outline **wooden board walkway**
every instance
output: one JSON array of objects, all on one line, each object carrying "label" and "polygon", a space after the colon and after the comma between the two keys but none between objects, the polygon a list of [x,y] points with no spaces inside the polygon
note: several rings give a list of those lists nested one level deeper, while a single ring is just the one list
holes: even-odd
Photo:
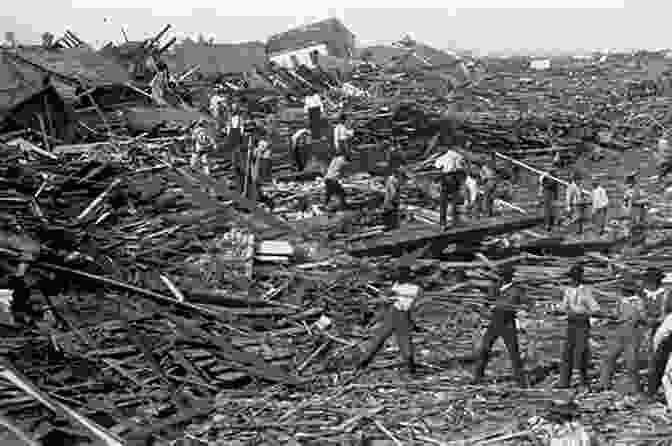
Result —
[{"label": "wooden board walkway", "polygon": [[401,256],[406,252],[414,250],[430,245],[433,250],[441,250],[451,243],[470,242],[488,237],[527,229],[542,224],[543,216],[530,216],[528,217],[504,217],[489,219],[482,219],[477,223],[460,226],[443,230],[434,225],[422,224],[408,224],[397,230],[387,232],[371,240],[356,242],[350,245],[348,251],[352,256],[373,256],[386,255]]}]

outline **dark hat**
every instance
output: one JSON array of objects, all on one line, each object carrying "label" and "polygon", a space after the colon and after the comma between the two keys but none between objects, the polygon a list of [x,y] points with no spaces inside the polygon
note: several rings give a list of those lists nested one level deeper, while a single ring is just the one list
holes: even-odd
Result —
[{"label": "dark hat", "polygon": [[578,281],[582,279],[584,274],[584,268],[582,264],[578,263],[572,266],[569,270],[567,274],[569,277]]}]

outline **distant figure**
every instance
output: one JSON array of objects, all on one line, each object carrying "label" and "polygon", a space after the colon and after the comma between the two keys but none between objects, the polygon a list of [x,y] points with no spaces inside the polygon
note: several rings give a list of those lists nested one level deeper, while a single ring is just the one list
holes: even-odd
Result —
[{"label": "distant figure", "polygon": [[304,111],[308,114],[309,126],[312,137],[316,140],[321,138],[322,115],[324,112],[324,106],[317,89],[312,89],[311,94],[306,97],[304,101]]},{"label": "distant figure", "polygon": [[193,169],[201,168],[206,175],[210,175],[210,169],[208,157],[209,153],[213,151],[215,145],[215,141],[211,134],[210,129],[208,129],[204,119],[200,119],[193,131],[193,148],[190,160],[190,167]]},{"label": "distant figure", "polygon": [[247,147],[244,143],[245,132],[245,120],[239,105],[236,103],[232,103],[231,110],[226,128],[226,132],[228,141],[228,145],[231,151],[233,168],[237,181],[237,189],[239,193],[243,193],[246,174]]},{"label": "distant figure", "polygon": [[609,201],[606,190],[604,188],[599,182],[598,180],[593,180],[592,201],[592,214],[597,233],[600,235],[604,235],[607,217],[607,213]]},{"label": "distant figure", "polygon": [[555,208],[559,195],[559,186],[556,180],[552,179],[551,176],[555,177],[557,174],[556,170],[552,170],[550,175],[546,174],[542,174],[540,178],[540,187],[543,198],[544,214],[544,222],[546,231],[551,232],[556,222]]},{"label": "distant figure", "polygon": [[440,170],[441,174],[440,179],[441,183],[440,210],[440,221],[439,223],[442,228],[447,228],[447,217],[448,205],[450,204],[452,208],[452,224],[456,226],[459,222],[459,196],[464,182],[466,178],[464,156],[455,150],[449,149],[435,161],[435,167]]},{"label": "distant figure", "polygon": [[483,187],[482,203],[483,207],[482,211],[485,216],[490,217],[494,217],[494,200],[497,189],[497,177],[494,158],[492,159],[482,165],[480,174]]},{"label": "distant figure", "polygon": [[588,374],[589,369],[590,353],[589,341],[590,337],[590,316],[600,310],[599,305],[593,297],[591,288],[584,284],[584,272],[582,264],[576,264],[570,269],[569,276],[572,282],[570,287],[566,288],[560,310],[567,312],[567,332],[565,344],[563,351],[559,387],[566,388],[570,386],[573,369],[577,368],[581,376],[581,384],[586,388],[590,385]]},{"label": "distant figure", "polygon": [[350,148],[349,143],[354,134],[353,130],[352,130],[346,126],[347,118],[345,114],[341,114],[339,117],[338,122],[334,127],[333,132],[333,145],[335,149],[342,148],[349,154]]},{"label": "distant figure", "polygon": [[291,136],[290,147],[293,161],[298,172],[302,172],[305,170],[312,142],[310,131],[308,129],[302,128],[296,132]]},{"label": "distant figure", "polygon": [[166,97],[167,92],[169,88],[169,73],[167,65],[161,61],[157,63],[157,72],[150,83],[153,99],[158,106],[168,106],[169,104]]},{"label": "distant figure", "polygon": [[347,206],[346,199],[346,194],[340,182],[340,179],[343,175],[343,171],[348,161],[346,155],[342,149],[339,149],[330,163],[324,178],[325,188],[325,193],[324,206],[327,208],[334,194],[339,200],[339,208],[342,209]]}]

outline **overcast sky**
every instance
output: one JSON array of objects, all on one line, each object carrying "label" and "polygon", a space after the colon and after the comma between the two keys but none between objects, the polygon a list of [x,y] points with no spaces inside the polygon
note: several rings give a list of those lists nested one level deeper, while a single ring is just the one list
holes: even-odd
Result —
[{"label": "overcast sky", "polygon": [[[19,41],[38,40],[42,32],[49,31],[59,37],[65,29],[71,29],[81,38],[97,47],[109,41],[123,41],[121,30],[123,25],[131,40],[141,40],[160,30],[164,24],[174,25],[169,36],[196,36],[199,32],[220,42],[264,40],[271,34],[284,31],[291,27],[331,16],[339,17],[356,36],[360,45],[398,40],[407,32],[418,40],[440,48],[476,49],[483,52],[507,50],[571,50],[655,48],[672,47],[669,25],[672,18],[672,5],[664,0],[563,0],[510,1],[464,0],[434,2],[419,0],[403,3],[417,5],[418,9],[380,8],[356,8],[305,6],[300,2],[283,1],[157,0],[3,0],[0,16],[1,40],[5,31],[14,31]],[[343,0],[340,6],[376,6],[374,2]],[[544,9],[529,9],[526,5],[545,5]],[[506,9],[488,8],[494,4]],[[441,3],[442,8],[428,8]],[[389,0],[380,4],[395,5]]]}]

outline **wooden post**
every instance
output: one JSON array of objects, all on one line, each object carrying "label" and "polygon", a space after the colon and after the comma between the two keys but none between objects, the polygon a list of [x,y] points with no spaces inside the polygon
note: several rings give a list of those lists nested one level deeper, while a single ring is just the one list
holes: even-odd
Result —
[{"label": "wooden post", "polygon": [[51,152],[51,148],[48,141],[45,123],[42,114],[38,114],[37,116],[40,127],[44,145],[45,145],[45,149],[50,152]]},{"label": "wooden post", "polygon": [[105,117],[103,112],[102,110],[98,105],[90,92],[87,92],[87,96],[90,100],[103,122],[108,131],[108,134],[112,135],[112,129],[109,123]]}]

